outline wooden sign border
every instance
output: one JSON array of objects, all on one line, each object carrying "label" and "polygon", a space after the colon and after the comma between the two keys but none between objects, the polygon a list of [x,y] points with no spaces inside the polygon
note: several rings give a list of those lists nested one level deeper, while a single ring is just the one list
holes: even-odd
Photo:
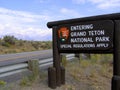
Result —
[{"label": "wooden sign border", "polygon": [[[114,23],[113,44],[113,50],[109,52],[97,52],[100,53],[113,53],[113,58],[114,56],[113,63],[113,75],[111,85],[111,90],[119,90],[120,88],[120,13],[113,13],[115,14],[110,14],[102,15],[87,17],[83,18],[79,18],[73,19],[65,20],[50,22],[47,23],[48,28],[52,28],[53,30],[53,66],[56,70],[56,77],[54,77],[58,80],[56,82],[57,84],[55,85],[60,86],[61,84],[61,66],[60,53],[58,47],[57,38],[56,40],[57,35],[56,37],[57,33],[57,26],[67,24],[72,24],[82,22],[94,21],[101,20],[112,20]],[[82,52],[85,53],[85,51]],[[91,53],[93,52],[88,52]]]}]

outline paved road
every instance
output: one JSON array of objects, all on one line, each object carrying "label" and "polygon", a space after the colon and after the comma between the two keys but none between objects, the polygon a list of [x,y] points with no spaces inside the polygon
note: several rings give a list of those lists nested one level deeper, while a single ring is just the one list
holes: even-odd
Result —
[{"label": "paved road", "polygon": [[52,57],[52,50],[51,49],[49,50],[35,51],[31,52],[27,52],[12,54],[8,54],[0,55],[0,66],[8,65],[13,64],[19,63],[26,62],[31,59],[41,59],[42,60],[43,59]]}]

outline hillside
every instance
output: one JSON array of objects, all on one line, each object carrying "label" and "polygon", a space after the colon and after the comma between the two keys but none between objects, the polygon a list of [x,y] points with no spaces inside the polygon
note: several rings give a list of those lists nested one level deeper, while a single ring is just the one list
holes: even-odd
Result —
[{"label": "hillside", "polygon": [[16,53],[24,52],[35,51],[49,49],[53,48],[52,47],[52,41],[30,41],[18,39],[16,37],[12,36],[4,36],[4,37],[0,39],[0,54]]}]

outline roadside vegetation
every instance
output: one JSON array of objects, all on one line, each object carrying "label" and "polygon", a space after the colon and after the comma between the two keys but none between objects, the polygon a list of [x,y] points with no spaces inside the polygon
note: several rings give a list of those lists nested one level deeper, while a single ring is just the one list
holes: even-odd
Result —
[{"label": "roadside vegetation", "polygon": [[79,85],[75,84],[77,83],[72,84],[68,84],[68,86],[72,88],[71,90],[110,90],[111,88],[111,81],[113,74],[113,58],[112,54],[91,54],[91,57],[89,59],[85,58],[87,59],[82,58],[82,55],[79,60],[77,60],[74,62],[69,63],[67,67],[67,71],[68,75],[72,77],[74,81],[79,83]]},{"label": "roadside vegetation", "polygon": [[[61,86],[61,87],[56,88],[55,90],[110,90],[111,88],[111,80],[113,73],[113,58],[112,54],[80,54],[79,57],[80,58],[76,58],[72,61],[66,61],[66,57],[64,55],[62,59],[62,64],[66,69],[66,84]],[[35,51],[40,50],[51,49],[52,47],[52,42],[50,41],[30,41],[20,40],[16,38],[13,36],[5,36],[1,39],[0,40],[0,54],[16,53],[21,52]],[[0,81],[0,90],[50,90],[47,84],[47,71],[40,71],[40,74],[37,73],[35,72],[39,70],[36,67],[35,71],[32,75],[23,77],[20,81],[16,83],[8,84],[6,83],[8,82]],[[34,66],[38,66],[35,64],[35,62],[33,66],[35,68]]]},{"label": "roadside vegetation", "polygon": [[24,52],[35,51],[49,49],[53,48],[52,47],[52,42],[50,41],[30,41],[18,39],[16,37],[12,36],[4,36],[4,37],[0,39],[0,54],[16,53]]},{"label": "roadside vegetation", "polygon": [[[85,58],[81,54],[79,59],[77,58],[73,59],[73,61],[65,61],[65,57],[63,57],[63,61],[62,62],[66,69],[66,84],[61,86],[61,87],[56,88],[55,90],[110,90],[111,88],[111,80],[113,73],[113,66],[112,61],[113,63],[113,58],[112,54],[91,54],[89,58]],[[1,87],[3,87],[3,89],[0,89],[1,90],[52,90],[48,87],[47,80],[47,70],[45,71],[40,71],[40,77],[38,78],[33,78],[33,76],[27,76],[23,77],[23,78],[20,82],[13,84],[11,84],[8,86],[5,85],[6,83],[2,81],[0,83]]]}]

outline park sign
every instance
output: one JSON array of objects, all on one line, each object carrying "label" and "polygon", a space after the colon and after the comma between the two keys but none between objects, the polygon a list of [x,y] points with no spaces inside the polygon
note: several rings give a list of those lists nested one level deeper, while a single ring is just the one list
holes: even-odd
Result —
[{"label": "park sign", "polygon": [[95,21],[81,22],[72,24],[68,24],[60,25],[57,27],[57,34],[58,34],[56,38],[57,38],[58,44],[58,48],[60,52],[69,52],[67,53],[72,52],[100,52],[105,51],[110,52],[113,48],[113,37],[114,25],[113,21],[109,20],[102,20],[100,21]]},{"label": "park sign", "polygon": [[[95,54],[99,53],[106,54],[110,53],[113,54],[113,75],[111,85],[111,90],[120,90],[120,13],[113,13],[115,14],[110,14],[102,15],[87,17],[73,19],[57,21],[52,22],[48,22],[47,25],[50,28],[52,28],[53,36],[53,68],[50,69],[52,70],[49,70],[50,75],[48,75],[49,79],[49,85],[51,88],[55,88],[55,86],[60,86],[60,85],[65,83],[65,69],[62,67],[61,62],[61,53],[95,53]],[[56,82],[53,82],[54,81]]]}]

